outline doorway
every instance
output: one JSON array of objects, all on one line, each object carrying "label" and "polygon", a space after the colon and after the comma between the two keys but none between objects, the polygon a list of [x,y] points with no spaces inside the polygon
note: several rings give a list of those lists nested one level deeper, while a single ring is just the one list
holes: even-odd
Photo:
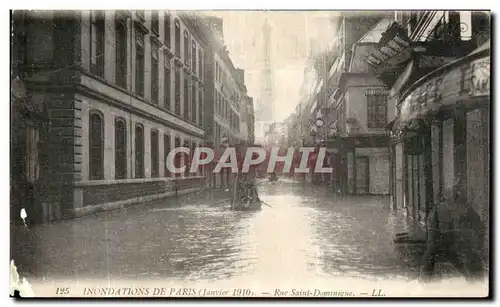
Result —
[{"label": "doorway", "polygon": [[369,193],[369,158],[367,157],[357,157],[356,160],[356,193],[362,195],[370,194]]}]

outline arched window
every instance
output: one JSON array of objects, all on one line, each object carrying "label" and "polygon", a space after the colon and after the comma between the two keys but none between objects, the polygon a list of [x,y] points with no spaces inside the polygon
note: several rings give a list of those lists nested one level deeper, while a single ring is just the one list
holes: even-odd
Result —
[{"label": "arched window", "polygon": [[151,133],[151,178],[155,178],[159,177],[159,144],[158,131],[156,130],[152,130]]},{"label": "arched window", "polygon": [[127,132],[126,121],[122,118],[117,118],[115,122],[115,179],[125,179],[127,176],[127,157],[126,153],[127,147]]},{"label": "arched window", "polygon": [[143,178],[144,176],[144,130],[142,126],[143,125],[137,124],[135,128],[135,178]]},{"label": "arched window", "polygon": [[169,13],[167,12],[165,12],[164,19],[164,41],[165,45],[170,47],[171,43],[171,18]]},{"label": "arched window", "polygon": [[167,167],[167,157],[171,150],[171,139],[169,134],[164,134],[164,141],[163,139],[164,145],[164,160],[165,166],[164,175],[165,177],[169,177],[172,175]]},{"label": "arched window", "polygon": [[89,158],[90,174],[90,180],[100,180],[104,179],[104,124],[103,117],[101,113],[93,110],[90,114],[90,126],[89,124],[90,132],[89,146],[90,154]]}]

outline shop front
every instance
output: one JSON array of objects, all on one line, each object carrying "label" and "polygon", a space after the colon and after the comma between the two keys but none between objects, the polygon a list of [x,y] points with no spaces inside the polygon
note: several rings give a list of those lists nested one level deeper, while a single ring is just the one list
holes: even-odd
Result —
[{"label": "shop front", "polygon": [[391,128],[392,175],[394,179],[391,185],[395,207],[405,209],[409,216],[421,225],[425,225],[426,212],[443,200],[465,201],[472,205],[485,224],[489,222],[489,198],[490,138],[489,134],[490,90],[490,53],[489,42],[476,51],[460,59],[436,69],[414,83],[399,95],[398,112],[397,118]]}]

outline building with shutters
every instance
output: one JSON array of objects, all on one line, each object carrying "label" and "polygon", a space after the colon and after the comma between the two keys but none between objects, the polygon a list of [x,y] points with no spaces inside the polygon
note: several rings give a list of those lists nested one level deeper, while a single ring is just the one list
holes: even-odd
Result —
[{"label": "building with shutters", "polygon": [[[34,97],[47,113],[49,124],[41,128],[39,141],[44,150],[39,161],[39,179],[45,183],[40,191],[40,204],[44,209],[44,219],[49,220],[79,216],[104,209],[110,209],[169,196],[177,192],[187,193],[205,185],[205,177],[202,169],[195,174],[186,173],[172,176],[165,164],[167,154],[173,147],[186,146],[191,148],[206,144],[211,108],[214,82],[216,77],[211,61],[215,61],[213,44],[215,33],[200,14],[172,11],[151,11],[108,10],[104,11],[16,11],[13,16],[17,54],[23,55],[14,62],[26,87],[27,96]],[[230,81],[222,91],[227,102],[227,112],[220,122],[238,138],[237,98],[244,96],[243,73],[231,70],[226,52],[216,60],[223,63]],[[188,157],[180,157],[175,163],[189,162]]]}]

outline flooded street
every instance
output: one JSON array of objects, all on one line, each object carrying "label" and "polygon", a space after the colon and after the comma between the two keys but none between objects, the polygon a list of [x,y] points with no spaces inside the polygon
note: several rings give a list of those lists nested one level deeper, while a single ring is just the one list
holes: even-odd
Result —
[{"label": "flooded street", "polygon": [[416,270],[398,255],[392,242],[396,228],[391,222],[387,197],[348,197],[340,200],[330,194],[322,187],[303,186],[299,183],[281,181],[276,183],[262,182],[259,187],[261,197],[267,204],[259,212],[234,212],[229,210],[229,202],[224,202],[224,197],[210,199],[205,196],[185,198],[175,204],[171,200],[152,205],[137,206],[118,211],[104,213],[75,220],[39,226],[29,232],[37,235],[31,238],[38,248],[33,252],[34,275],[50,279],[66,276],[73,276],[79,280],[116,280],[133,279],[178,280],[184,282],[245,280],[251,283],[264,280],[278,282],[329,279],[335,277],[373,279],[409,280],[416,277]]}]

